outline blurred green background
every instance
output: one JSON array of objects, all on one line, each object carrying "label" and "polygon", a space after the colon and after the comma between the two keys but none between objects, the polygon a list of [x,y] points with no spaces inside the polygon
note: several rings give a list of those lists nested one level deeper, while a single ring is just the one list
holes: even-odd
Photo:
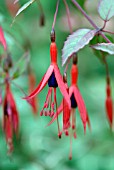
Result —
[{"label": "blurred green background", "polygon": [[[47,85],[44,89],[38,96],[39,113],[37,117],[34,116],[30,107],[23,99],[22,101],[23,94],[12,83],[12,89],[20,116],[20,131],[18,139],[14,139],[14,151],[11,157],[7,156],[7,148],[2,128],[2,108],[1,106],[0,122],[0,170],[59,170],[57,169],[64,170],[114,170],[114,133],[110,130],[105,111],[105,97],[106,93],[105,68],[98,58],[94,55],[92,50],[87,46],[78,53],[79,59],[78,65],[79,71],[79,78],[78,85],[86,104],[91,123],[92,130],[90,132],[87,126],[87,134],[84,135],[82,123],[78,111],[76,112],[77,122],[76,121],[77,129],[77,139],[73,139],[73,144],[72,148],[73,152],[73,158],[70,162],[68,158],[70,145],[70,139],[64,135],[59,140],[57,134],[57,126],[56,122],[47,128],[46,126],[51,119],[47,117],[40,117],[39,115],[44,103],[48,88]],[[37,85],[46,71],[50,63],[50,55],[49,51],[50,45],[50,35],[56,4],[56,0],[41,0],[45,16],[45,26],[41,28],[39,24],[40,12],[36,2],[29,7],[21,14],[17,18],[12,27],[11,24],[13,20],[4,0],[0,0],[0,24],[3,28],[5,32],[5,36],[8,44],[8,49],[12,56],[15,66],[15,64],[24,53],[23,46],[26,42],[30,44],[31,62],[32,67],[36,76],[36,85]],[[67,22],[65,7],[62,0],[60,4],[55,27],[56,35],[56,40],[58,48],[58,64],[62,74],[64,68],[61,67],[61,50],[66,39],[69,34],[69,30]],[[74,31],[79,28],[91,28],[91,26],[75,7],[68,1],[69,6],[71,13],[71,20]],[[87,12],[98,25],[98,26],[102,26],[103,22],[99,17],[97,13],[97,8],[98,0],[90,0],[86,1],[84,7],[83,5],[83,1],[79,1]],[[114,56],[107,56],[107,60],[109,65],[111,78],[112,93],[114,97],[113,86],[114,88]],[[23,88],[26,93],[28,93],[28,83],[26,74],[17,79],[14,81]],[[114,22],[113,18],[107,25],[107,29],[113,30]],[[58,105],[60,104],[62,97],[58,89]],[[68,71],[68,83],[70,86],[70,70],[71,62]],[[20,6],[27,2],[27,0],[20,0]],[[59,119],[62,125],[61,115]]]}]

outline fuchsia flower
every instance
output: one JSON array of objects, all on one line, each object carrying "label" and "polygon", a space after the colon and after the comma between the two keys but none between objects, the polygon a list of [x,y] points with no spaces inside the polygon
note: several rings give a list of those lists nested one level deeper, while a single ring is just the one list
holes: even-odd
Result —
[{"label": "fuchsia flower", "polygon": [[79,90],[77,85],[78,73],[78,69],[76,63],[73,63],[71,71],[72,83],[69,89],[68,90],[67,81],[64,81],[66,86],[67,91],[69,91],[69,94],[71,102],[71,110],[70,110],[66,101],[64,97],[63,100],[61,104],[57,110],[57,112],[54,116],[50,123],[48,125],[52,124],[56,119],[59,114],[63,111],[63,133],[64,131],[67,136],[70,133],[68,132],[70,127],[72,127],[73,132],[74,134],[74,138],[76,138],[76,118],[75,109],[78,107],[83,124],[84,128],[84,131],[86,131],[86,124],[88,121],[88,125],[90,128],[90,123],[86,108],[85,104]]},{"label": "fuchsia flower", "polygon": [[0,28],[0,42],[3,46],[5,51],[7,49],[7,45],[6,42],[3,31],[1,25]]},{"label": "fuchsia flower", "polygon": [[69,94],[71,101],[71,112],[73,119],[72,125],[72,129],[75,129],[75,112],[74,112],[77,107],[78,107],[78,109],[80,113],[80,117],[81,117],[84,128],[84,132],[86,130],[87,114],[87,112],[85,104],[83,99],[81,95],[77,85],[78,73],[78,68],[76,64],[73,64],[72,67],[71,71],[72,83],[69,89]]},{"label": "fuchsia flower", "polygon": [[3,128],[5,133],[6,139],[6,141],[8,145],[9,149],[9,153],[11,153],[13,149],[13,133],[18,134],[19,123],[19,119],[18,112],[16,106],[15,101],[12,94],[10,87],[10,85],[7,79],[6,80],[6,92],[4,100],[3,109]]},{"label": "fuchsia flower", "polygon": [[[78,73],[78,69],[76,63],[74,62],[72,66],[71,72],[72,82],[72,83],[69,89],[68,88],[67,84],[66,75],[63,76],[63,78],[65,85],[70,97],[71,103],[71,111],[69,108],[65,98],[64,97],[56,113],[51,121],[48,125],[51,125],[57,118],[60,113],[63,112],[63,129],[61,133],[61,135],[63,131],[67,137],[68,136],[70,131],[70,127],[72,128],[72,132],[71,133],[73,133],[74,138],[76,138],[76,118],[75,109],[78,107],[83,124],[84,128],[84,131],[86,131],[86,124],[88,121],[88,125],[90,128],[90,123],[89,119],[85,105],[85,104],[77,86]],[[69,159],[72,159],[72,142],[70,142],[70,152]],[[72,140],[72,134],[70,140]],[[75,61],[74,59],[73,61]]]},{"label": "fuchsia flower", "polygon": [[[58,86],[62,94],[67,102],[69,109],[70,107],[70,99],[64,83],[57,64],[57,49],[55,41],[55,34],[54,30],[52,30],[51,35],[51,40],[50,51],[51,59],[51,63],[47,71],[43,77],[41,81],[35,90],[27,97],[24,99],[30,99],[36,96],[46,85],[48,83],[49,88],[48,93],[46,97],[46,102],[45,100],[44,106],[40,114],[40,115],[51,116],[51,117],[53,116],[55,112],[55,107],[57,110],[57,104],[56,93],[56,89]],[[53,102],[52,100],[52,93],[54,93],[53,99],[55,100]]]}]

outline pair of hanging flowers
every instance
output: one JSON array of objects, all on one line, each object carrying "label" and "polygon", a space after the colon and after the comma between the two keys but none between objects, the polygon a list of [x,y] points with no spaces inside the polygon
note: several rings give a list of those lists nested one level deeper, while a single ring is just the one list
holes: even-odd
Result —
[{"label": "pair of hanging flowers", "polygon": [[67,80],[66,74],[64,74],[63,79],[64,82],[71,102],[71,109],[69,109],[68,105],[64,97],[56,113],[51,121],[48,125],[51,125],[56,119],[58,115],[62,112],[63,112],[63,129],[61,133],[61,135],[63,131],[66,135],[69,135],[69,128],[71,127],[72,129],[74,138],[76,138],[76,116],[75,111],[77,107],[80,113],[80,117],[81,117],[84,129],[84,132],[86,132],[86,122],[87,124],[87,121],[90,128],[90,123],[86,108],[84,101],[81,95],[77,85],[78,75],[78,68],[76,63],[77,57],[78,56],[74,56],[73,61],[72,67],[71,70],[71,85],[68,89]]},{"label": "pair of hanging flowers", "polygon": [[[58,128],[58,136],[61,137],[62,132],[60,131],[58,119],[58,115],[63,111],[63,130],[67,136],[69,133],[69,129],[72,125],[72,128],[74,132],[74,137],[76,137],[76,128],[75,121],[76,117],[75,113],[75,109],[78,107],[83,124],[84,128],[84,131],[86,131],[86,123],[89,119],[88,118],[86,109],[85,104],[79,90],[77,85],[78,73],[78,68],[76,64],[76,59],[74,59],[71,71],[72,83],[70,87],[71,88],[68,88],[66,78],[66,76],[62,77],[59,70],[57,63],[57,49],[55,41],[55,32],[56,31],[52,30],[51,35],[51,42],[50,49],[51,63],[47,71],[43,77],[41,81],[34,91],[28,96],[24,99],[30,100],[29,99],[33,98],[38,94],[39,94],[44,87],[48,84],[49,88],[43,108],[40,114],[41,116],[43,115],[52,117],[52,121],[49,124],[49,125],[56,120],[57,120]],[[59,108],[57,108],[56,88],[59,87],[60,90],[63,96],[63,100]],[[71,120],[70,120],[72,116],[72,122],[70,122]],[[52,93],[54,93],[53,97],[52,98]]]}]

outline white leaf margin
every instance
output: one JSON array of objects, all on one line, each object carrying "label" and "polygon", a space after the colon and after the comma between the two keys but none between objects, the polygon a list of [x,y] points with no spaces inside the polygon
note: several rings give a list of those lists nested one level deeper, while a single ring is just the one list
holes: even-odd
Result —
[{"label": "white leaf margin", "polygon": [[29,1],[22,6],[17,12],[15,18],[23,11],[34,2],[35,2],[35,0],[31,0]]},{"label": "white leaf margin", "polygon": [[[64,65],[67,61],[73,54],[74,53],[78,52],[78,51],[88,44],[89,44],[90,40],[92,40],[95,35],[99,30],[100,29],[95,29],[93,30],[85,28],[81,28],[83,29],[79,29],[67,37],[67,39],[64,43],[64,46],[62,50],[62,66],[64,66]],[[73,49],[69,54],[68,52],[67,58],[65,52],[67,49],[66,47],[69,46],[69,48],[71,48],[69,42],[72,38],[77,36],[79,39],[79,33],[78,35],[79,31],[82,32],[86,30],[87,32],[83,36],[79,42],[78,40],[78,44],[80,44],[80,46],[76,45],[75,44]],[[86,38],[87,35],[88,33],[88,39],[86,39],[85,43],[82,43],[85,36]]]},{"label": "white leaf margin", "polygon": [[109,53],[111,55],[113,55],[114,53],[114,44],[112,43],[100,43],[93,45],[90,47],[97,50],[101,50],[101,51]]}]

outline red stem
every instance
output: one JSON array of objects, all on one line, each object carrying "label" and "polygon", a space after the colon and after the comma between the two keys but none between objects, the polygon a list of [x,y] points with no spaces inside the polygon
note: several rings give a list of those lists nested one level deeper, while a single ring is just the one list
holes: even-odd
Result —
[{"label": "red stem", "polygon": [[56,6],[56,10],[54,16],[54,18],[52,26],[52,31],[54,29],[56,21],[57,14],[58,12],[58,8],[60,0],[58,0]]},{"label": "red stem", "polygon": [[[66,10],[68,20],[69,30],[70,28],[70,33],[72,33],[72,27],[70,17],[70,11],[67,3],[66,0],[63,0],[64,4],[65,4]],[[67,62],[66,66],[64,70],[64,74],[67,73],[68,67],[70,61],[70,57]]]},{"label": "red stem", "polygon": [[67,3],[66,0],[63,0],[64,4],[65,4],[66,10],[68,20],[69,30],[70,28],[70,33],[72,33],[72,28],[70,18],[70,11]]},{"label": "red stem", "polygon": [[95,29],[99,29],[98,28],[97,26],[93,21],[87,14],[81,7],[76,0],[71,0],[73,3],[81,12],[90,23]]},{"label": "red stem", "polygon": [[114,34],[114,32],[109,31],[105,30],[102,30],[102,32],[105,32],[110,34]]}]

